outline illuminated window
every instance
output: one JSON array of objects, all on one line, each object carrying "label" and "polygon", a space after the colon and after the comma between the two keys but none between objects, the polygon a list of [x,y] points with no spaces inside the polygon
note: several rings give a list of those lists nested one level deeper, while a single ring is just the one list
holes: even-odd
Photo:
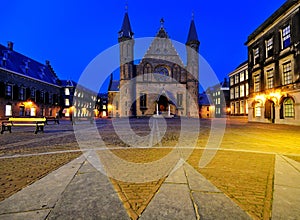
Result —
[{"label": "illuminated window", "polygon": [[243,114],[244,114],[244,103],[243,99],[240,103],[240,113]]},{"label": "illuminated window", "polygon": [[70,106],[70,104],[69,99],[65,99],[65,106]]},{"label": "illuminated window", "polygon": [[36,116],[36,108],[34,107],[33,106],[30,110],[30,116]]},{"label": "illuminated window", "polygon": [[244,81],[245,76],[244,78],[244,76],[245,74],[243,70],[240,74],[240,82]]},{"label": "illuminated window", "polygon": [[245,77],[247,81],[248,79],[248,70],[245,70]]},{"label": "illuminated window", "polygon": [[232,77],[234,76],[230,77],[230,85],[233,85],[234,83],[234,77]]},{"label": "illuminated window", "polygon": [[284,102],[284,116],[287,117],[292,117],[296,116],[294,114],[294,103],[292,99],[291,98],[287,98]]},{"label": "illuminated window", "polygon": [[259,102],[255,104],[255,117],[261,117],[261,103]]},{"label": "illuminated window", "polygon": [[240,85],[240,97],[244,97],[244,85]]},{"label": "illuminated window", "polygon": [[249,84],[247,82],[245,85],[246,96],[250,95],[249,94]]},{"label": "illuminated window", "polygon": [[234,99],[234,88],[231,88],[230,91],[230,99]]},{"label": "illuminated window", "polygon": [[70,91],[69,88],[65,88],[65,95],[70,95]]},{"label": "illuminated window", "polygon": [[274,79],[273,68],[268,70],[267,71],[267,89],[270,89],[274,87]]},{"label": "illuminated window", "polygon": [[103,105],[103,109],[106,110],[106,105]]},{"label": "illuminated window", "polygon": [[235,98],[239,98],[239,87],[237,87],[239,86],[235,87]]},{"label": "illuminated window", "polygon": [[290,25],[287,26],[286,26],[282,29],[281,33],[282,37],[282,49],[284,49],[290,46],[291,42],[291,38],[290,31],[291,33],[290,29]]},{"label": "illuminated window", "polygon": [[255,48],[253,51],[254,57],[254,65],[259,63],[259,61],[260,53],[259,48]]},{"label": "illuminated window", "polygon": [[239,83],[239,74],[236,74],[235,77],[235,84]]},{"label": "illuminated window", "polygon": [[273,38],[269,38],[266,42],[266,56],[267,58],[273,56]]},{"label": "illuminated window", "polygon": [[259,92],[260,90],[260,75],[258,74],[259,75],[255,75],[254,78],[254,92]]},{"label": "illuminated window", "polygon": [[239,114],[240,112],[240,104],[241,103],[237,102],[235,104],[235,114]]},{"label": "illuminated window", "polygon": [[7,104],[6,106],[5,104],[5,116],[12,116],[12,105],[11,104]]},{"label": "illuminated window", "polygon": [[283,66],[283,85],[286,85],[292,83],[292,71],[291,62],[286,62],[288,63],[284,63]]}]

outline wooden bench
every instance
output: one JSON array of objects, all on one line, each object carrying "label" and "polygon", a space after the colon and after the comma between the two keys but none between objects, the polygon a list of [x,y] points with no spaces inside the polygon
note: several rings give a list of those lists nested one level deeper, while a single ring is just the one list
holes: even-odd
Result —
[{"label": "wooden bench", "polygon": [[5,131],[9,131],[11,134],[11,127],[16,126],[35,126],[36,128],[34,133],[37,134],[39,131],[43,132],[44,131],[44,127],[46,123],[46,119],[45,117],[41,118],[16,118],[12,117],[7,120],[2,122],[2,127],[1,134],[5,133],[3,132]]},{"label": "wooden bench", "polygon": [[49,116],[47,117],[46,118],[46,123],[48,126],[48,122],[53,121],[55,125],[56,124],[59,124],[59,118],[53,116]]}]

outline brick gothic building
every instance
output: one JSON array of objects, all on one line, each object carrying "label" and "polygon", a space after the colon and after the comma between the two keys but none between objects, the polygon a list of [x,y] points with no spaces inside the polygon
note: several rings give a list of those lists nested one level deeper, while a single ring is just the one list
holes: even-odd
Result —
[{"label": "brick gothic building", "polygon": [[288,0],[273,14],[250,35],[246,43],[248,47],[248,60],[250,91],[248,102],[249,109],[248,116],[249,121],[289,124],[300,124],[300,0]]},{"label": "brick gothic building", "polygon": [[[133,116],[156,115],[160,114],[171,117],[173,115],[198,117],[198,72],[199,74],[198,52],[200,43],[196,31],[194,20],[191,21],[190,27],[186,44],[187,56],[187,65],[185,66],[168,36],[164,26],[164,22],[162,18],[161,22],[161,26],[157,34],[143,58],[138,65],[134,65],[134,53],[133,55],[134,43],[133,35],[127,11],[123,20],[122,28],[119,33],[120,59],[120,80],[117,88],[111,88],[108,95],[109,99],[109,114],[113,116],[128,117]],[[114,81],[111,85],[118,85]]]}]

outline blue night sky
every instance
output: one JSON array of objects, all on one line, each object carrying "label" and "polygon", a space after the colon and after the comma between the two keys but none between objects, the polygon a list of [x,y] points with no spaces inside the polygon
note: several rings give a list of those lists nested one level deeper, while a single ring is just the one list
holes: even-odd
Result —
[{"label": "blue night sky", "polygon": [[[48,59],[60,79],[67,79],[78,80],[84,69],[97,55],[118,43],[117,39],[125,11],[125,0],[104,1],[94,0],[81,1],[67,0],[30,0],[26,1],[20,0],[12,0],[2,3],[1,17],[2,19],[1,26],[0,43],[6,46],[8,41],[14,42],[14,50],[43,63]],[[286,1],[284,0],[231,0],[203,1],[197,0],[171,1],[151,0],[153,1],[127,0],[129,17],[135,38],[148,37],[154,37],[160,26],[160,18],[164,18],[165,22],[164,26],[171,39],[182,43],[186,42],[192,12],[194,12],[195,22],[200,42],[200,53],[208,62],[221,81],[242,62],[247,59],[247,49],[244,44],[250,34],[266,19]],[[108,73],[99,73],[106,77]]]}]

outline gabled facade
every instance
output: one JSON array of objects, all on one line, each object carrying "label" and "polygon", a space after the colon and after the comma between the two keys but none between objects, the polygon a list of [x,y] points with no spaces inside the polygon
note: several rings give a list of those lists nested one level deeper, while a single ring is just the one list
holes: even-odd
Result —
[{"label": "gabled facade", "polygon": [[248,60],[249,76],[250,92],[248,104],[249,108],[249,112],[248,117],[249,121],[289,124],[300,124],[300,2],[297,0],[288,0],[260,26],[249,36],[246,44],[248,48]]},{"label": "gabled facade", "polygon": [[0,45],[0,118],[5,118],[11,116],[56,116],[60,109],[60,81],[53,70],[49,61],[44,64],[38,62],[13,50],[13,43],[9,41],[7,47]]},{"label": "gabled facade", "polygon": [[247,116],[248,114],[248,102],[247,102],[249,95],[249,80],[248,65],[248,61],[245,61],[237,67],[234,71],[229,74],[230,90],[230,115],[235,116]]},{"label": "gabled facade", "polygon": [[[190,27],[186,44],[187,54],[187,66],[184,65],[166,31],[164,27],[164,22],[162,18],[161,22],[161,26],[143,58],[136,66],[133,61],[134,59],[134,43],[133,34],[130,23],[128,14],[126,11],[118,39],[120,51],[120,80],[118,86],[118,92],[110,87],[108,98],[109,104],[111,105],[109,111],[112,117],[123,117],[161,115],[172,117],[175,115],[184,116],[198,117],[198,77],[199,73],[198,52],[200,43],[196,31],[194,20],[191,21]],[[111,86],[118,82],[112,81]]]}]

